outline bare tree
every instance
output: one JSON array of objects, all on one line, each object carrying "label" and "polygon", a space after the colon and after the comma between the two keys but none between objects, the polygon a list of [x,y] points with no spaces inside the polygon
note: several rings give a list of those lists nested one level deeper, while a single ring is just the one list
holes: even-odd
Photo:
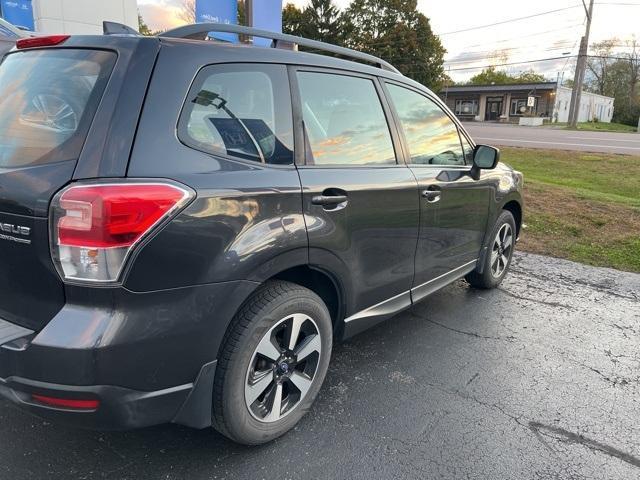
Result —
[{"label": "bare tree", "polygon": [[196,23],[196,0],[182,0],[182,4],[180,10],[177,15],[179,19],[188,24]]},{"label": "bare tree", "polygon": [[592,54],[588,57],[587,66],[593,78],[591,82],[591,89],[600,95],[605,95],[612,55],[614,49],[619,42],[618,38],[614,38],[595,43],[591,45]]},{"label": "bare tree", "polygon": [[506,48],[504,49],[500,49],[492,51],[488,55],[488,63],[494,67],[508,63],[511,56],[511,49]]},{"label": "bare tree", "polygon": [[638,91],[638,87],[640,84],[640,44],[634,36],[627,44],[630,50],[628,54],[629,70],[629,92],[632,99],[637,99],[640,94]]}]

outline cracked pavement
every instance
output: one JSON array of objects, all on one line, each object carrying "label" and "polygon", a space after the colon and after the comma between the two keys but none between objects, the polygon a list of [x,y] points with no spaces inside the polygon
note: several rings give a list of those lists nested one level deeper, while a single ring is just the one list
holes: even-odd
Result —
[{"label": "cracked pavement", "polygon": [[499,289],[485,292],[471,289],[460,280],[385,323],[335,347],[329,374],[315,406],[294,431],[266,446],[248,448],[235,445],[211,430],[197,431],[170,425],[123,433],[86,432],[57,426],[26,414],[0,400],[0,478],[13,480],[38,478],[197,479],[418,479],[433,478],[478,479],[636,479],[640,477],[640,275],[584,266],[567,261],[521,253],[516,255],[510,273]]}]

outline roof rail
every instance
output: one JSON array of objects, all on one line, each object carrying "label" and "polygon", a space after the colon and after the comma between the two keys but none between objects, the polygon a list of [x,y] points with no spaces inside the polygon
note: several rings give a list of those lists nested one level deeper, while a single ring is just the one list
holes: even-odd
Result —
[{"label": "roof rail", "polygon": [[351,49],[301,37],[242,26],[216,23],[199,23],[181,27],[162,33],[159,37],[205,40],[209,37],[209,32],[232,33],[256,37],[271,39],[273,48],[281,48],[295,51],[300,46],[331,53],[370,63],[380,68],[396,73],[400,73],[393,65],[377,57]]}]

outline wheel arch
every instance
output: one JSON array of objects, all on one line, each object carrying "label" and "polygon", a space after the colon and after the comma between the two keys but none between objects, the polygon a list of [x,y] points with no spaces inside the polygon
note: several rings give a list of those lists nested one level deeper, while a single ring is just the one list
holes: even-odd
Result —
[{"label": "wheel arch", "polygon": [[503,205],[502,209],[510,212],[514,217],[516,225],[516,237],[519,237],[521,232],[523,217],[522,205],[516,200],[512,199]]},{"label": "wheel arch", "polygon": [[267,280],[285,280],[302,286],[314,292],[323,300],[329,311],[333,325],[334,333],[339,333],[344,315],[344,293],[339,282],[334,275],[323,269],[306,264],[290,267],[274,275]]}]

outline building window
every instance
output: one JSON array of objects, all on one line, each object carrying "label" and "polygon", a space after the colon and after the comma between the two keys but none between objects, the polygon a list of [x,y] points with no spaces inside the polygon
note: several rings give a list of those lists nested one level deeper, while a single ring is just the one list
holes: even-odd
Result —
[{"label": "building window", "polygon": [[[527,98],[521,99],[511,99],[510,115],[515,116],[522,115],[528,111],[527,102]],[[536,106],[533,107],[533,112],[536,113],[537,103],[537,98],[536,101]]]},{"label": "building window", "polygon": [[455,107],[455,115],[477,115],[478,111],[478,100],[456,100]]}]

